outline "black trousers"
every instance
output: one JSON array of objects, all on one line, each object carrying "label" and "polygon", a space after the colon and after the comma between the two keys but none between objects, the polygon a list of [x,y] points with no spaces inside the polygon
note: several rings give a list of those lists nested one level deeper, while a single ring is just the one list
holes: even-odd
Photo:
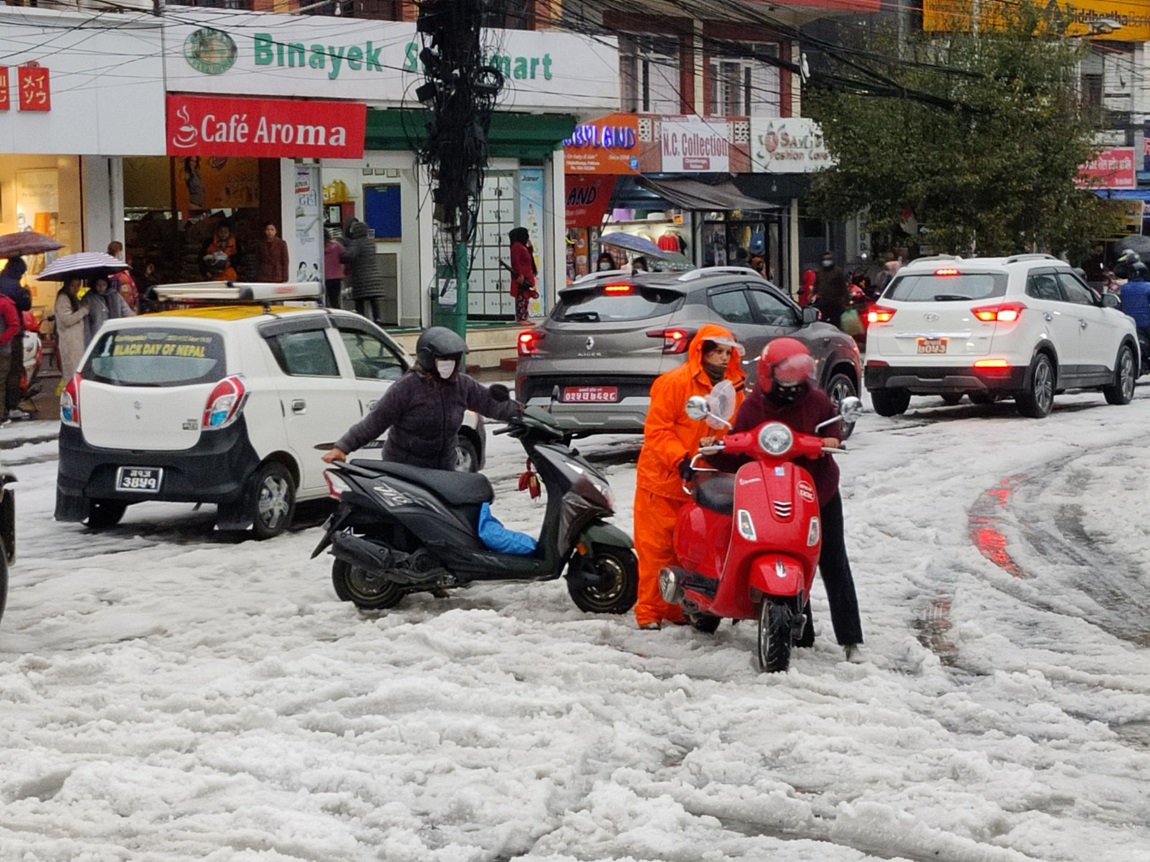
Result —
[{"label": "black trousers", "polygon": [[326,306],[330,308],[342,308],[342,303],[341,298],[343,281],[340,279],[327,279],[325,282]]},{"label": "black trousers", "polygon": [[[823,538],[819,562],[819,570],[827,595],[834,632],[838,644],[862,644],[863,638],[854,581],[846,551],[841,497],[837,492],[833,498],[821,506],[821,515]],[[808,625],[810,620],[808,604]]]},{"label": "black trousers", "polygon": [[11,365],[7,372],[7,382],[4,402],[5,410],[9,411],[19,408],[22,398],[21,377],[23,370],[23,331],[10,341]]}]

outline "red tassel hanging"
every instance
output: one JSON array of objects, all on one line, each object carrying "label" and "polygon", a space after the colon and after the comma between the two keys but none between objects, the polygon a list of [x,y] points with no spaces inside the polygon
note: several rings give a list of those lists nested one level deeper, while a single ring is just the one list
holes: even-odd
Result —
[{"label": "red tassel hanging", "polygon": [[526,463],[526,468],[519,478],[518,487],[518,491],[528,490],[532,499],[538,498],[541,494],[541,488],[538,475],[534,470],[529,458]]}]

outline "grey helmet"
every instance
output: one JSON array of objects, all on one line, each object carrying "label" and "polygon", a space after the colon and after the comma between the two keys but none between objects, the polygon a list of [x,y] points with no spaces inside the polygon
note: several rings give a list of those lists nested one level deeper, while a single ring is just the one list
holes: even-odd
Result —
[{"label": "grey helmet", "polygon": [[456,358],[458,363],[462,365],[462,355],[466,353],[468,348],[464,339],[452,330],[442,326],[434,326],[425,330],[420,336],[416,344],[416,354],[417,364],[426,371],[434,372],[436,358]]}]

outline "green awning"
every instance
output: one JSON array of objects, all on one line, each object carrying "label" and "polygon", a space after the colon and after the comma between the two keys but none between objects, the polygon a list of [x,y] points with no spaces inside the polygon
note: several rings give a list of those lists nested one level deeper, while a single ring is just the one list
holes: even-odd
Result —
[{"label": "green awning", "polygon": [[[541,161],[562,147],[562,141],[570,136],[576,125],[576,119],[573,115],[494,113],[491,119],[488,141],[489,157]],[[426,125],[430,118],[430,113],[422,110],[398,109],[368,109],[365,142],[365,150],[393,150],[408,151],[418,148],[426,134]]]}]

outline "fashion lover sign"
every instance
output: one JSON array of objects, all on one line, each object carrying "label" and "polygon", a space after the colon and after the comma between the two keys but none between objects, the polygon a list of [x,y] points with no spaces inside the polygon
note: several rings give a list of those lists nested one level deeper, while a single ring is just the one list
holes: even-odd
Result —
[{"label": "fashion lover sign", "polygon": [[364,150],[366,107],[364,103],[307,100],[205,97],[170,93],[167,98],[167,154],[171,156],[203,155],[276,158],[361,158]]}]

